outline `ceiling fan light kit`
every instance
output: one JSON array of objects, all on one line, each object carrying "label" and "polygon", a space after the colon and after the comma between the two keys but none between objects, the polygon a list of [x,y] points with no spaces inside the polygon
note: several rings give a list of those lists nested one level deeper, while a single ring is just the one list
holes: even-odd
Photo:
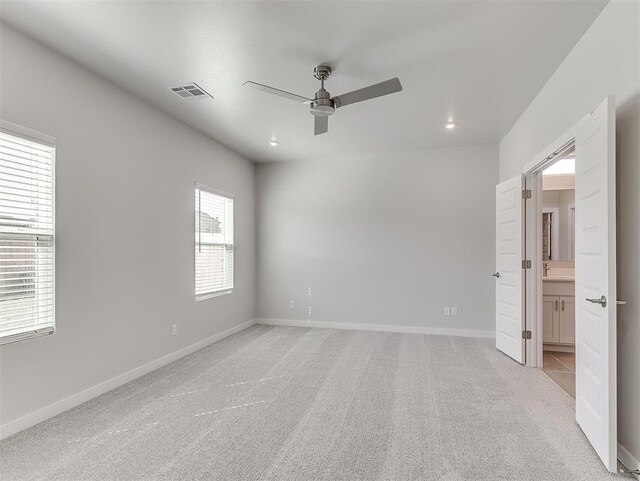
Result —
[{"label": "ceiling fan light kit", "polygon": [[402,91],[402,85],[397,77],[392,79],[341,95],[332,97],[324,87],[325,81],[331,76],[332,70],[329,65],[318,65],[314,70],[314,77],[321,82],[321,86],[312,99],[252,81],[247,81],[243,84],[258,90],[309,105],[311,113],[314,117],[314,136],[328,132],[328,117],[334,113],[336,109],[351,104]]}]

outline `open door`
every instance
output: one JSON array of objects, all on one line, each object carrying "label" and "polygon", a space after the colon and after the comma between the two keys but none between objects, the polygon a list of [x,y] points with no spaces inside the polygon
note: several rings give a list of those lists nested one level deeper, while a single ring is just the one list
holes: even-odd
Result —
[{"label": "open door", "polygon": [[581,122],[576,133],[576,196],[575,207],[576,223],[575,246],[576,308],[576,420],[609,471],[615,472],[617,465],[616,360],[616,245],[615,168],[615,105],[613,97],[609,97]]},{"label": "open door", "polygon": [[523,197],[524,175],[519,175],[496,186],[496,272],[494,276],[496,280],[496,348],[520,363],[524,363],[525,356],[523,333],[524,329],[524,318],[523,299],[524,277],[522,264],[524,257],[523,235],[524,201]]}]

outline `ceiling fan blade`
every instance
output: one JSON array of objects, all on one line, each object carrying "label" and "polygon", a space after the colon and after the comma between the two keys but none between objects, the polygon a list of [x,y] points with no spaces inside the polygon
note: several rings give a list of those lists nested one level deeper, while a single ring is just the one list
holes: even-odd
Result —
[{"label": "ceiling fan blade", "polygon": [[322,134],[328,132],[328,116],[314,116],[314,135],[317,135]]},{"label": "ceiling fan blade", "polygon": [[334,103],[336,108],[386,95],[401,91],[402,91],[402,85],[397,77],[361,89],[337,96],[331,99]]},{"label": "ceiling fan blade", "polygon": [[247,81],[243,84],[245,85],[261,91],[275,95],[292,100],[297,102],[308,103],[314,100],[302,96],[279,89],[275,88],[252,81]]}]

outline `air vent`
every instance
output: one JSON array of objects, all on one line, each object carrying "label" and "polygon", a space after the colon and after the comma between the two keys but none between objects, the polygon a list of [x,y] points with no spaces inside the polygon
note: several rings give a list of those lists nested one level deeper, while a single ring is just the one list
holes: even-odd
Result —
[{"label": "air vent", "polygon": [[181,97],[187,99],[203,99],[212,98],[214,97],[197,84],[195,82],[187,84],[174,87],[169,87],[170,90]]}]

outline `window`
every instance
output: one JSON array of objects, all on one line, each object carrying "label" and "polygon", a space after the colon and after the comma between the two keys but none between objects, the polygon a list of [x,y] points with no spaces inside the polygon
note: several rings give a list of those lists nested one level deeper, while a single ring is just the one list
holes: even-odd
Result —
[{"label": "window", "polygon": [[31,136],[1,128],[0,133],[0,344],[53,333],[55,325],[54,290],[54,198],[54,167],[55,149],[52,142],[43,141]]},{"label": "window", "polygon": [[197,184],[195,191],[195,290],[196,301],[231,292],[234,284],[234,268],[233,264],[234,256],[233,233],[233,198],[211,192],[211,190]]}]

